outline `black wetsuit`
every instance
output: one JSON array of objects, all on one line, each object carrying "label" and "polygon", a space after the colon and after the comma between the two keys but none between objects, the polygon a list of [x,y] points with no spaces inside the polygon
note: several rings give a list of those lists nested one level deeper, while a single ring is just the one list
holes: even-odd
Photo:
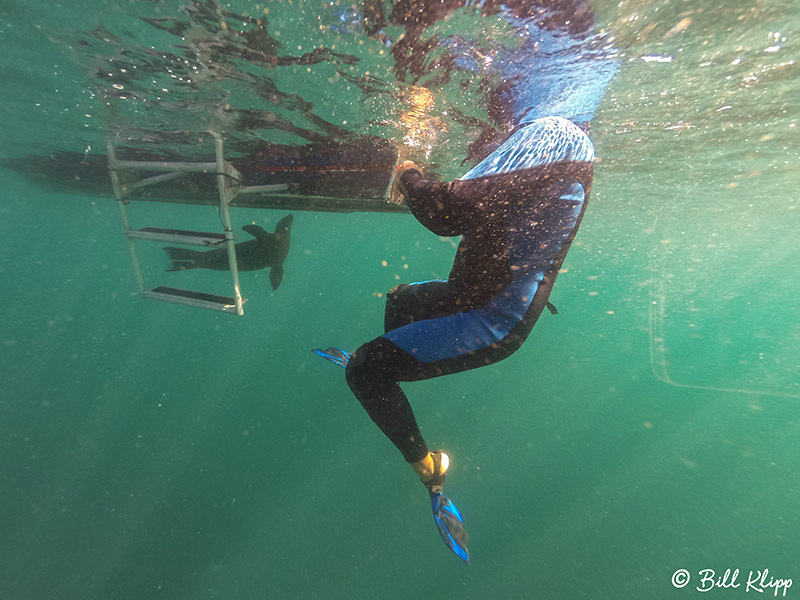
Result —
[{"label": "black wetsuit", "polygon": [[347,365],[346,375],[349,386],[374,421],[410,463],[423,459],[428,451],[408,401],[398,382],[426,379],[495,363],[516,351],[525,340],[548,301],[549,293],[585,210],[593,173],[593,150],[587,136],[564,118],[541,119],[516,135],[462,179],[447,184],[427,181],[415,168],[401,175],[409,194],[407,205],[419,221],[436,235],[462,237],[448,281],[434,281],[397,286],[386,295],[385,334],[359,347]]}]

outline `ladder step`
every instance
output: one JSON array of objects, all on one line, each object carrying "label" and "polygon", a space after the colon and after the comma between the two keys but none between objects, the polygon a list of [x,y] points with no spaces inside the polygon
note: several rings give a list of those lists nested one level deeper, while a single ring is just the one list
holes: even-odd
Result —
[{"label": "ladder step", "polygon": [[149,161],[115,160],[111,163],[111,167],[119,169],[146,171],[188,172],[208,172],[215,173],[217,168],[217,162],[183,162]]},{"label": "ladder step", "polygon": [[[236,304],[234,298],[225,296],[163,286],[159,286],[150,290],[146,290],[141,293],[142,297],[152,299],[181,304],[236,314]],[[241,301],[246,303],[246,298]]]},{"label": "ladder step", "polygon": [[161,228],[146,227],[140,229],[127,231],[127,238],[134,239],[148,240],[160,242],[202,246],[224,247],[226,243],[226,236],[221,233],[213,233]]}]

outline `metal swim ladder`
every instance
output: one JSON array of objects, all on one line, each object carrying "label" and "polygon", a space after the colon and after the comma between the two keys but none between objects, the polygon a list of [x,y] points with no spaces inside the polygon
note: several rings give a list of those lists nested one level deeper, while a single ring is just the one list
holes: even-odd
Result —
[{"label": "metal swim ladder", "polygon": [[[211,132],[215,142],[216,162],[167,162],[119,160],[116,155],[116,136],[109,136],[107,143],[108,166],[116,200],[120,210],[125,234],[127,239],[139,292],[141,297],[230,313],[242,316],[245,299],[241,295],[233,231],[229,208],[234,197],[242,190],[237,189],[242,175],[229,163],[224,160],[223,140],[219,134]],[[214,233],[148,227],[132,230],[128,213],[131,193],[138,189],[179,178],[190,173],[215,173],[219,197],[219,210],[224,232]],[[233,297],[163,286],[145,290],[143,276],[135,245],[135,240],[142,240],[217,248],[226,247],[233,288]],[[163,172],[163,174],[147,177],[130,184],[121,182],[120,174],[126,172]]]}]

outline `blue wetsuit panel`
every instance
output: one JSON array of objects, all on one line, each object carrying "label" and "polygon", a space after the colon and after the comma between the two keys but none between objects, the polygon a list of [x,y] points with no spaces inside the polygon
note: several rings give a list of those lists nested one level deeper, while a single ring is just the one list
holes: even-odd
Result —
[{"label": "blue wetsuit panel", "polygon": [[480,308],[457,313],[451,316],[424,320],[410,324],[386,333],[382,337],[392,342],[422,362],[432,362],[471,353],[501,341],[524,316],[544,275],[545,269],[540,269],[515,280],[488,304]]}]

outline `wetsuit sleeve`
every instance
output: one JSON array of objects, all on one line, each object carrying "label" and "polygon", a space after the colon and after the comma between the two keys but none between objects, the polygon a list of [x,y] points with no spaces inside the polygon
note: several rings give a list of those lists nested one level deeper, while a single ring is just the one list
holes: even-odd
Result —
[{"label": "wetsuit sleeve", "polygon": [[416,169],[410,169],[400,177],[408,192],[407,204],[412,213],[422,225],[437,235],[446,236],[453,236],[462,235],[467,227],[467,223],[476,216],[475,198],[470,194],[466,194],[459,181],[453,182],[435,182],[424,179],[420,171]]}]

